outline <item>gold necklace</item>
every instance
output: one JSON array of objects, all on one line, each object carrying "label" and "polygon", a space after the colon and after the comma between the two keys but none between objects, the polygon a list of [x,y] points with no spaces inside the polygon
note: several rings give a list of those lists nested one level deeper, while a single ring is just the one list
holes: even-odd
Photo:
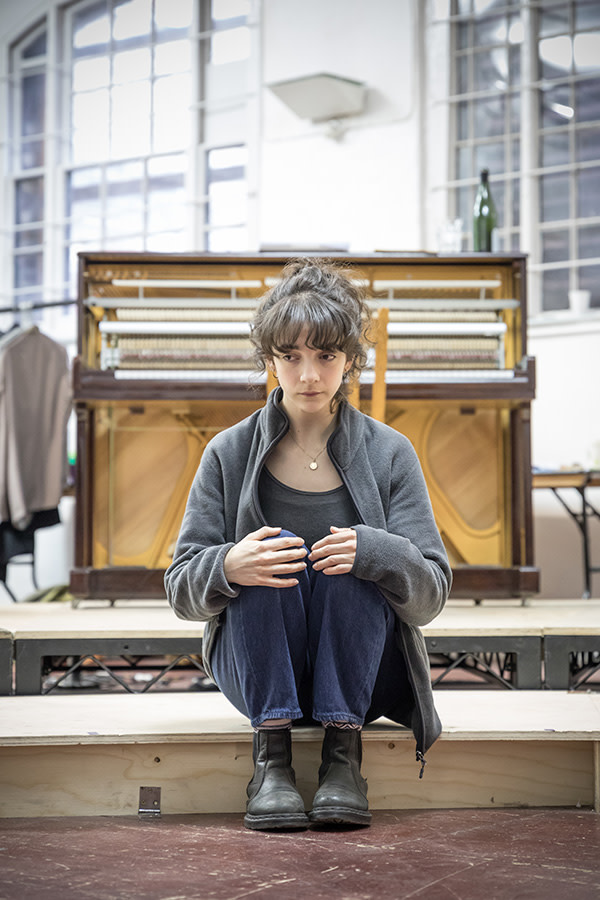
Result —
[{"label": "gold necklace", "polygon": [[305,450],[299,443],[294,436],[290,428],[288,433],[294,442],[299,448],[311,461],[309,464],[309,468],[314,471],[314,470],[318,469],[318,465],[317,460],[323,453],[326,450],[327,444],[325,444],[318,454],[314,457]]}]

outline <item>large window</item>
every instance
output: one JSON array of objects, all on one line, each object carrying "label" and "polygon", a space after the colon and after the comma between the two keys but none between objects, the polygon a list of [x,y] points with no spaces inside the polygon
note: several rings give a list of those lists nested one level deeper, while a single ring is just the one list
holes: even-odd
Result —
[{"label": "large window", "polygon": [[500,248],[508,251],[521,248],[529,251],[533,290],[532,309],[549,311],[569,308],[569,292],[576,289],[590,290],[592,306],[600,307],[600,5],[596,2],[543,0],[526,4],[504,0],[454,0],[451,7],[453,75],[451,102],[453,130],[453,185],[450,190],[454,213],[464,219],[464,248],[471,247],[470,228],[474,195],[481,168],[488,168],[499,219]]},{"label": "large window", "polygon": [[84,0],[56,8],[11,49],[9,88],[9,140],[5,147],[10,175],[8,204],[12,209],[12,224],[5,234],[5,256],[12,258],[12,272],[0,277],[4,309],[34,307],[36,316],[60,339],[73,331],[74,310],[65,303],[76,296],[77,252],[83,249],[172,252],[213,250],[232,251],[251,249],[252,234],[249,169],[250,145],[256,143],[255,125],[248,112],[257,93],[256,28],[252,0]]},{"label": "large window", "polygon": [[15,48],[13,55],[13,87],[9,105],[13,139],[10,146],[9,164],[14,176],[12,183],[13,209],[10,249],[13,261],[12,272],[13,293],[6,298],[1,307],[27,307],[41,302],[44,273],[45,169],[45,141],[46,123],[45,119],[47,80],[47,35],[45,27],[41,25]]}]

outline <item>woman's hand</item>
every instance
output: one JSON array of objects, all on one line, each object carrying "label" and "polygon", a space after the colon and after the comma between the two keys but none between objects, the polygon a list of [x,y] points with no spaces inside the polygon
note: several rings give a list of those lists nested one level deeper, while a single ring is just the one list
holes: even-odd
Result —
[{"label": "woman's hand", "polygon": [[281,527],[271,527],[265,526],[249,534],[231,548],[225,556],[224,565],[224,573],[228,582],[246,586],[257,585],[276,587],[290,587],[298,584],[298,579],[278,577],[305,570],[306,564],[303,559],[307,552],[300,537],[275,537],[281,532]]},{"label": "woman's hand", "polygon": [[313,544],[309,556],[315,570],[320,571],[327,575],[346,574],[350,572],[353,566],[356,554],[357,542],[356,530],[349,528],[339,528],[331,525],[331,533]]}]

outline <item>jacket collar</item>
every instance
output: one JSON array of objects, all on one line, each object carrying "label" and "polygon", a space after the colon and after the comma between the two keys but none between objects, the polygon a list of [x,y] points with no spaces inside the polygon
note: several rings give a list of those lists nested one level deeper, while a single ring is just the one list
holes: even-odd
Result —
[{"label": "jacket collar", "polygon": [[[347,469],[352,462],[361,444],[364,432],[364,416],[345,400],[340,405],[338,426],[331,436],[328,442],[328,448],[335,461],[342,470]],[[281,405],[281,401],[283,394],[281,387],[277,387],[269,395],[263,411],[262,424],[263,436],[268,444],[283,437],[289,428],[289,420]]]}]

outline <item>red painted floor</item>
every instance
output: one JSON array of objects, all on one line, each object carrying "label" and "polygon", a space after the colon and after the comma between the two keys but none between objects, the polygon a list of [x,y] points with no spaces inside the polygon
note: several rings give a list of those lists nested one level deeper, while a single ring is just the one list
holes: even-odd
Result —
[{"label": "red painted floor", "polygon": [[563,900],[600,900],[600,815],[590,810],[524,810],[495,810],[375,811],[371,828],[348,830],[311,830],[299,833],[263,833],[244,830],[239,815],[174,816],[148,821],[122,817],[39,819],[0,819],[0,900],[141,900],[241,900],[245,898],[328,900],[378,900],[382,898],[426,898],[430,900],[520,900],[557,897]]}]

